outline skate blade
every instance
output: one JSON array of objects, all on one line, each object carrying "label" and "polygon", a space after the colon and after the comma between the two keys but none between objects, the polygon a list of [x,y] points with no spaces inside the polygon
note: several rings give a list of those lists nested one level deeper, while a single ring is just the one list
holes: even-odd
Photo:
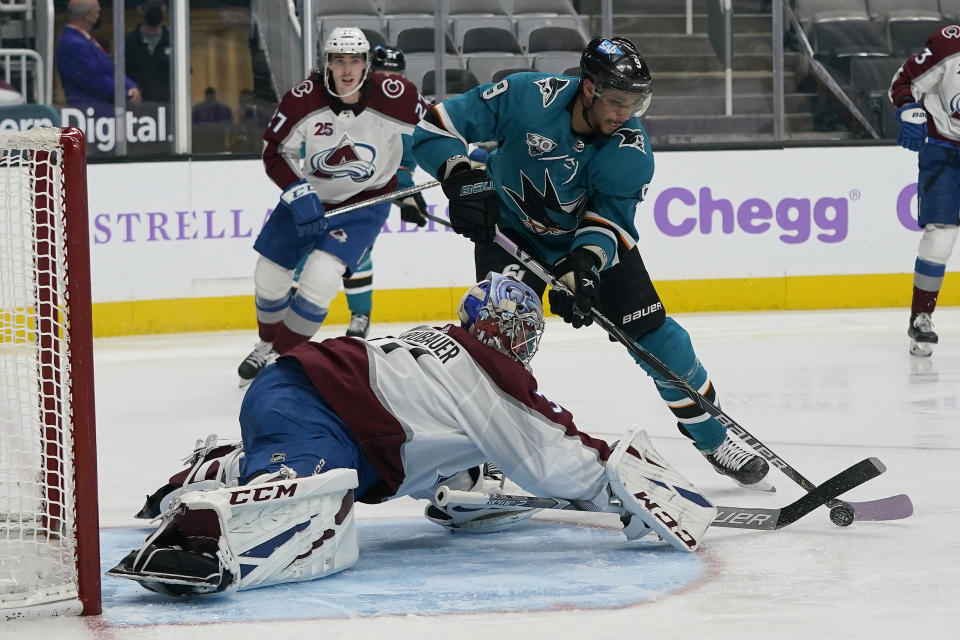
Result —
[{"label": "skate blade", "polygon": [[745,484],[738,482],[736,483],[743,488],[766,493],[776,493],[776,487],[766,479],[762,479],[754,484]]},{"label": "skate blade", "polygon": [[918,342],[915,340],[911,340],[909,351],[910,355],[918,357],[931,357],[933,349],[932,343]]},{"label": "skate blade", "polygon": [[243,389],[250,385],[252,383],[253,379],[246,379],[238,377],[238,387],[239,389]]}]

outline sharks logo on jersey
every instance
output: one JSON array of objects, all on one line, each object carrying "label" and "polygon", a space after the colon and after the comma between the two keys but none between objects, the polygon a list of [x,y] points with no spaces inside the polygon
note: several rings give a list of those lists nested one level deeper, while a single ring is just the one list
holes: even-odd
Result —
[{"label": "sharks logo on jersey", "polygon": [[[577,198],[568,202],[561,202],[549,172],[544,170],[544,188],[542,192],[538,189],[525,173],[521,170],[521,194],[506,186],[504,190],[520,211],[523,218],[522,223],[537,235],[559,235],[571,233],[577,226],[585,205],[585,193],[581,193]],[[550,216],[551,212],[558,215],[567,217],[564,227]]]},{"label": "sharks logo on jersey", "polygon": [[546,108],[552,104],[561,91],[569,84],[569,80],[556,77],[547,77],[534,82],[539,88],[542,97],[543,107]]},{"label": "sharks logo on jersey", "polygon": [[528,152],[531,157],[536,157],[554,150],[557,146],[556,142],[537,133],[527,132],[526,137],[526,142],[528,146]]},{"label": "sharks logo on jersey", "polygon": [[642,130],[640,129],[621,128],[615,131],[613,134],[621,137],[621,141],[618,146],[621,147],[632,147],[637,149],[646,154],[645,143]]},{"label": "sharks logo on jersey", "polygon": [[319,178],[332,179],[347,177],[356,182],[363,182],[371,178],[376,170],[374,163],[376,152],[373,146],[353,141],[348,135],[344,135],[334,147],[322,150],[311,157],[309,165],[313,175]]}]

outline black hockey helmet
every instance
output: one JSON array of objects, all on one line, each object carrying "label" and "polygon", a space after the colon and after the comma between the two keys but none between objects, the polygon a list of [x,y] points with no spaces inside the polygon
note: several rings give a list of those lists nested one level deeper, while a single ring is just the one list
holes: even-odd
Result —
[{"label": "black hockey helmet", "polygon": [[403,72],[405,69],[405,58],[402,50],[398,48],[379,45],[374,48],[372,62],[372,66],[374,70],[384,70],[392,72]]},{"label": "black hockey helmet", "polygon": [[615,37],[610,39],[598,38],[592,39],[582,53],[580,64],[582,76],[590,79],[597,87],[597,95],[601,96],[604,87],[642,96],[638,99],[633,115],[638,117],[646,111],[652,98],[652,76],[646,63],[636,46],[627,38]]}]

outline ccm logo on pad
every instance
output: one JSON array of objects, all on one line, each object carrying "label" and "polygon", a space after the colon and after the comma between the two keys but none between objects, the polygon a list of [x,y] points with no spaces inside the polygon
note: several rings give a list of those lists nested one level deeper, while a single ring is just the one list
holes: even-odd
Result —
[{"label": "ccm logo on pad", "polygon": [[285,497],[293,497],[297,488],[297,484],[293,483],[288,485],[277,483],[271,483],[251,489],[238,490],[231,492],[229,503],[233,505],[244,504],[250,502],[262,502]]},{"label": "ccm logo on pad", "polygon": [[680,527],[680,524],[645,492],[641,492],[634,494],[640,505],[673,532],[678,539],[692,549],[697,546],[697,540],[688,532]]}]

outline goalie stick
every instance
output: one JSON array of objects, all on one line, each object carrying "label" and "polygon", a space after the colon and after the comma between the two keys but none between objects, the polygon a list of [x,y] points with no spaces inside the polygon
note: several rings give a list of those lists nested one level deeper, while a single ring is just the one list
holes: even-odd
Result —
[{"label": "goalie stick", "polygon": [[[808,492],[817,489],[815,485],[722,410],[702,395],[653,354],[638,344],[619,327],[593,307],[591,314],[594,320],[612,337],[626,347],[631,354],[645,363],[669,384],[682,392],[700,408],[730,430],[791,480]],[[907,495],[899,495],[863,502],[849,503],[833,498],[826,503],[831,509],[831,520],[839,526],[847,526],[855,520],[891,520],[909,517],[913,512],[913,504]],[[532,257],[524,252],[497,228],[494,238],[495,242],[546,283],[556,289],[569,292],[566,287]],[[450,227],[449,221],[427,213],[426,218]]]},{"label": "goalie stick", "polygon": [[[776,530],[788,526],[838,496],[882,474],[887,469],[879,459],[872,457],[863,460],[840,472],[790,504],[777,509],[716,506],[718,512],[711,526],[760,530]],[[613,501],[602,508],[587,500],[569,500],[557,498],[515,495],[486,494],[478,492],[449,490],[446,486],[440,486],[435,493],[435,501],[439,506],[449,509],[456,509],[460,506],[467,508],[486,507],[501,507],[508,509],[523,507],[528,508],[620,513],[622,509],[619,501]]]}]

